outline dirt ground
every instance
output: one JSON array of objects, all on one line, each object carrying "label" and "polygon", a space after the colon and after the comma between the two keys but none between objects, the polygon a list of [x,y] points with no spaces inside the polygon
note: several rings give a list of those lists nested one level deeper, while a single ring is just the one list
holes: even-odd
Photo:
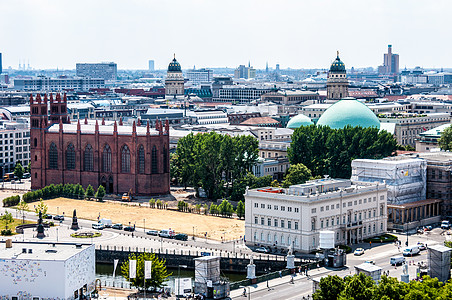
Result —
[{"label": "dirt ground", "polygon": [[221,240],[221,236],[226,240],[237,239],[244,235],[244,221],[231,218],[225,218],[189,213],[184,213],[175,211],[154,209],[142,206],[137,206],[136,203],[130,205],[123,203],[109,201],[105,202],[87,201],[62,198],[43,201],[48,205],[50,214],[64,214],[67,218],[72,216],[73,210],[77,209],[77,216],[84,219],[97,220],[99,215],[103,218],[111,219],[115,223],[121,223],[125,225],[134,224],[138,227],[158,230],[171,228],[178,232],[185,233],[189,235],[193,235],[193,227],[196,236],[204,236],[205,231],[210,239]]}]

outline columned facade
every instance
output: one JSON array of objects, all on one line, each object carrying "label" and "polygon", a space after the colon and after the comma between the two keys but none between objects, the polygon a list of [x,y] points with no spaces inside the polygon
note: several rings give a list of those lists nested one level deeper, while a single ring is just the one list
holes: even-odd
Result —
[{"label": "columned facade", "polygon": [[436,199],[426,199],[428,200],[423,200],[400,205],[388,204],[388,227],[399,230],[407,230],[434,223],[441,221],[441,206],[442,200]]}]

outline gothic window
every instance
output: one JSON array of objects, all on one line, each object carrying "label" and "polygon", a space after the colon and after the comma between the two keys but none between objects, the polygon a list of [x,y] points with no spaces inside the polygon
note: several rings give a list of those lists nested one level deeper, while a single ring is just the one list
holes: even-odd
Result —
[{"label": "gothic window", "polygon": [[111,172],[111,158],[112,154],[111,153],[111,149],[109,145],[108,144],[104,147],[102,155],[102,168],[103,172]]},{"label": "gothic window", "polygon": [[84,171],[93,171],[93,150],[91,145],[89,144],[85,147],[84,156]]},{"label": "gothic window", "polygon": [[52,142],[49,149],[49,169],[58,169],[58,151],[56,145]]},{"label": "gothic window", "polygon": [[163,150],[163,165],[164,171],[162,172],[167,173],[168,173],[168,155],[166,147],[164,147]]},{"label": "gothic window", "polygon": [[34,138],[34,147],[37,147],[37,138]]},{"label": "gothic window", "polygon": [[157,151],[157,150],[155,146],[154,145],[152,149],[151,160],[152,160],[151,167],[151,172],[152,174],[156,174],[158,171]]},{"label": "gothic window", "polygon": [[138,151],[138,171],[140,174],[144,174],[145,172],[145,156],[144,147],[141,145],[140,144]]},{"label": "gothic window", "polygon": [[66,169],[71,170],[75,169],[75,150],[73,145],[72,143],[68,145],[66,151]]},{"label": "gothic window", "polygon": [[130,173],[130,150],[127,145],[124,145],[121,150],[121,172],[124,173]]}]

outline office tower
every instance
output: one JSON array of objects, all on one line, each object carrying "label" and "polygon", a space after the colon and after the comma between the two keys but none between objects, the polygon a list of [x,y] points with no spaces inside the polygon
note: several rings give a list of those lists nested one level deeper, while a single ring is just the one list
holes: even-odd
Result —
[{"label": "office tower", "polygon": [[113,62],[107,63],[76,63],[76,76],[82,77],[101,78],[107,80],[117,80],[117,64]]},{"label": "office tower", "polygon": [[383,65],[378,67],[378,72],[381,74],[398,74],[399,72],[399,55],[397,54],[392,53],[392,45],[388,45],[388,53],[384,54],[384,61]]},{"label": "office tower", "polygon": [[207,83],[212,81],[213,79],[213,70],[209,69],[202,68],[197,70],[195,69],[187,71],[186,76],[190,83],[195,84]]},{"label": "office tower", "polygon": [[153,72],[155,69],[154,60],[149,60],[149,71]]}]

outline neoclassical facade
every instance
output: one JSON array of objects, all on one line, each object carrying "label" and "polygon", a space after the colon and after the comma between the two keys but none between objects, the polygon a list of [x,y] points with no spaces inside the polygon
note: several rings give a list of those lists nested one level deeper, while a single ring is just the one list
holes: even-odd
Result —
[{"label": "neoclassical facade", "polygon": [[[169,194],[169,126],[167,121],[164,127],[161,122],[157,121],[155,129],[134,122],[132,126],[116,122],[94,121],[79,121],[75,124],[71,124],[67,114],[67,101],[65,96],[56,95],[55,100],[51,94],[49,100],[46,94],[43,100],[39,94],[34,98],[30,96],[31,124],[30,133],[31,155],[31,189],[38,189],[51,184],[79,183],[85,188],[90,184],[95,188],[102,184],[106,189],[107,193],[119,194],[131,191],[134,195]],[[50,116],[48,112],[48,104],[50,104]]]},{"label": "neoclassical facade", "polygon": [[165,95],[168,96],[183,96],[184,94],[184,79],[180,65],[174,55],[174,58],[170,63],[168,67],[167,74],[167,76],[165,80]]},{"label": "neoclassical facade", "polygon": [[338,51],[337,57],[332,64],[328,73],[327,84],[327,99],[332,100],[339,100],[345,98],[349,96],[348,91],[348,85],[349,85],[346,73],[345,64],[340,60]]}]

